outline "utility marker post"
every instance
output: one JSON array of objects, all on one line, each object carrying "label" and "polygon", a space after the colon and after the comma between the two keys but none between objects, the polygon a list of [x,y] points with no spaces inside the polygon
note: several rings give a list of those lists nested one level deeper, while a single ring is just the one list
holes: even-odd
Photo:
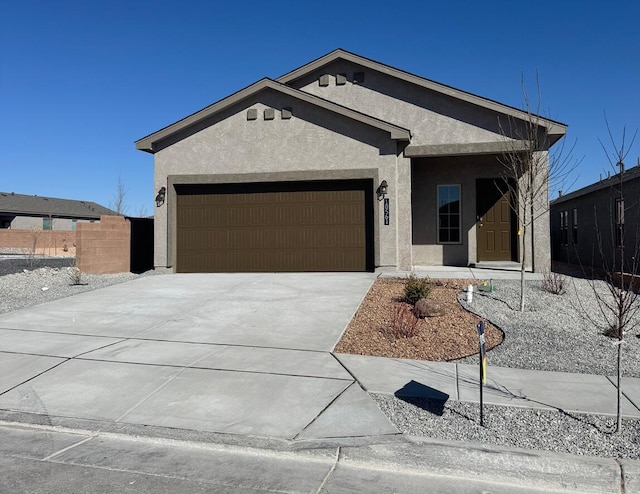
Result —
[{"label": "utility marker post", "polygon": [[477,330],[479,337],[479,356],[480,360],[479,365],[479,370],[480,400],[480,424],[482,428],[484,426],[483,413],[483,385],[486,384],[486,349],[484,327],[484,321],[480,321],[477,325]]}]

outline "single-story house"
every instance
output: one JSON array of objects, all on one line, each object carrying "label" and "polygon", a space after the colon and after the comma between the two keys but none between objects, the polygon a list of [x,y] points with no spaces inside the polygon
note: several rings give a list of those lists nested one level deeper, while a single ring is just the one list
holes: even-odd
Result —
[{"label": "single-story house", "polygon": [[77,222],[98,222],[101,215],[116,215],[115,212],[94,202],[47,197],[42,196],[18,194],[11,192],[0,192],[0,229],[25,229],[64,230],[75,231]]},{"label": "single-story house", "polygon": [[[426,265],[469,265],[485,261],[518,261],[519,237],[509,207],[509,198],[495,185],[505,171],[498,159],[517,138],[500,130],[515,128],[527,118],[521,110],[420,77],[343,50],[338,49],[276,79],[265,78],[134,143],[137,149],[154,154],[154,190],[158,191],[155,213],[155,266],[172,267],[178,272],[280,271],[370,271],[383,266],[407,271]],[[541,271],[550,267],[549,221],[548,213],[537,219],[532,234],[523,240],[536,247],[530,268]],[[567,125],[541,118],[540,123],[549,137],[549,146],[565,135]],[[547,158],[548,148],[535,151]]]},{"label": "single-story house", "polygon": [[[637,200],[640,196],[640,162],[638,166],[632,167],[575,191],[561,196],[551,202],[551,225],[552,257],[553,261],[591,268],[619,271],[620,267],[621,251],[620,247],[624,244],[624,253],[623,266],[626,273],[640,274],[640,261],[637,257],[640,244],[640,204]],[[621,200],[620,191],[621,185],[625,200]]]}]

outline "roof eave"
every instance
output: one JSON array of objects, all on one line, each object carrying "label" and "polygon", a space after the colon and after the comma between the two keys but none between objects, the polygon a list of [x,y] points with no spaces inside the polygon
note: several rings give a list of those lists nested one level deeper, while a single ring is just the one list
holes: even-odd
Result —
[{"label": "roof eave", "polygon": [[[341,49],[337,49],[327,54],[277,78],[276,81],[287,84],[330,63],[339,59],[343,59],[406,81],[431,90],[501,113],[520,119],[526,119],[527,113],[520,109],[449,86],[401,70]],[[540,117],[540,124],[548,129],[550,136],[561,132],[553,142],[557,141],[566,133],[567,125],[544,117]]]},{"label": "roof eave", "polygon": [[264,77],[259,81],[217,102],[135,142],[136,149],[154,154],[157,150],[156,144],[247,98],[265,89],[271,89],[304,101],[332,112],[388,132],[392,140],[410,141],[411,135],[409,130],[337,104],[314,95],[299,90]]}]

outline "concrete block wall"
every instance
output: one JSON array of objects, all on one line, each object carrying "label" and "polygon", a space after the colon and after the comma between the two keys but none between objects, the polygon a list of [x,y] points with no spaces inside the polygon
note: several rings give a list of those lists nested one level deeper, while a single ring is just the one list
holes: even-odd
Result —
[{"label": "concrete block wall", "polygon": [[76,232],[69,230],[62,230],[46,231],[39,229],[0,229],[0,252],[8,253],[12,253],[59,256],[66,256],[73,257],[75,254]]},{"label": "concrete block wall", "polygon": [[101,216],[99,223],[82,223],[77,225],[76,238],[76,265],[82,272],[96,274],[130,272],[131,221],[119,216]]}]

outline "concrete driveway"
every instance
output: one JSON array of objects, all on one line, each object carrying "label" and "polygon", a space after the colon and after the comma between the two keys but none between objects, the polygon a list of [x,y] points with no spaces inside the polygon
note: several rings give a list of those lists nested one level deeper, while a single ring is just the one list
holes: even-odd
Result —
[{"label": "concrete driveway", "polygon": [[71,420],[104,425],[152,426],[303,441],[320,439],[387,435],[398,433],[345,368],[330,352],[375,278],[373,274],[346,273],[345,274],[181,274],[151,276],[0,316],[0,409],[6,415],[25,413],[46,417],[47,423],[64,424]]}]

